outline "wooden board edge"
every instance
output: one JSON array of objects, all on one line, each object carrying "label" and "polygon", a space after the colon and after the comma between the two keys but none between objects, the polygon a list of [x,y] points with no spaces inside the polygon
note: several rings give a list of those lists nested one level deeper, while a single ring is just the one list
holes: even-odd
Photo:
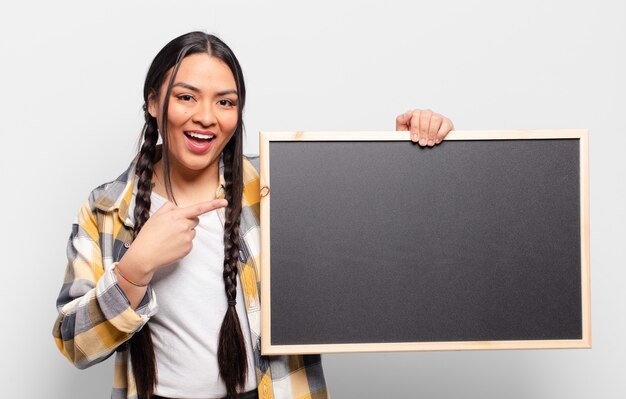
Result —
[{"label": "wooden board edge", "polygon": [[544,340],[522,341],[474,341],[452,342],[430,342],[408,343],[374,343],[352,344],[330,344],[308,345],[268,345],[262,353],[264,355],[309,354],[319,354],[373,352],[411,352],[415,351],[486,350],[511,350],[534,349],[588,349],[592,347],[588,340],[581,339],[579,340]]},{"label": "wooden board edge", "polygon": [[589,197],[589,137],[588,131],[584,131],[580,139],[580,203],[581,213],[580,217],[581,229],[581,275],[582,305],[583,337],[591,348],[591,294],[590,271],[590,219],[589,212],[590,208]]},{"label": "wooden board edge", "polygon": [[269,137],[262,132],[259,134],[260,146],[260,186],[261,194],[264,190],[264,186],[268,188],[265,195],[260,195],[260,203],[261,255],[260,267],[261,285],[261,347],[269,347],[271,340],[271,333],[270,322],[271,318],[270,299],[270,236],[270,191],[269,173],[270,169],[269,150]]},{"label": "wooden board edge", "polygon": [[[263,131],[259,134],[264,136],[266,140],[271,141],[410,141],[409,131],[337,131],[333,132],[327,131]],[[582,129],[546,129],[542,130],[467,130],[463,131],[459,130],[452,131],[446,136],[445,140],[486,140],[509,139],[555,139],[580,138],[585,135],[586,130]]]}]

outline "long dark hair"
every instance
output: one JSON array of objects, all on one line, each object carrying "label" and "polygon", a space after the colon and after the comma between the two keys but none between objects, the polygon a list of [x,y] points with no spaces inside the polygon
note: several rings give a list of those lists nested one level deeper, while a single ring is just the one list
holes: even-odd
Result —
[{"label": "long dark hair", "polygon": [[[235,79],[238,96],[238,123],[234,134],[223,150],[222,157],[224,165],[225,195],[228,205],[225,212],[224,235],[224,270],[223,274],[227,299],[229,305],[219,333],[218,356],[219,372],[225,384],[229,398],[237,398],[237,387],[243,387],[246,381],[247,361],[245,342],[235,307],[237,264],[240,242],[240,217],[242,206],[243,178],[242,173],[243,124],[242,117],[245,100],[245,87],[242,72],[238,61],[231,49],[217,37],[203,32],[191,32],[171,40],[156,56],[147,73],[143,91],[145,124],[142,131],[143,142],[139,151],[136,170],[138,178],[134,215],[135,221],[133,234],[135,238],[148,219],[151,203],[152,179],[156,157],[156,147],[159,135],[157,128],[157,120],[148,113],[148,102],[152,96],[159,96],[160,89],[166,78],[168,71],[172,70],[162,106],[161,123],[163,146],[162,155],[165,185],[168,197],[174,199],[171,187],[167,132],[167,113],[170,95],[180,63],[187,56],[198,53],[205,53],[221,60],[229,67]],[[140,330],[130,340],[130,354],[139,398],[151,398],[157,379],[156,364],[149,323]]]}]

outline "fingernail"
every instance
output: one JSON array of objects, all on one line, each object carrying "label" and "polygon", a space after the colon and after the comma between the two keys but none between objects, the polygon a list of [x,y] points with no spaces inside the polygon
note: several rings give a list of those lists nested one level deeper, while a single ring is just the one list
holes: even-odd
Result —
[{"label": "fingernail", "polygon": [[433,140],[429,140],[428,143],[429,146],[433,146],[434,145],[434,141]]},{"label": "fingernail", "polygon": [[416,133],[412,135],[412,140],[413,142],[417,142],[418,140],[418,136]]},{"label": "fingernail", "polygon": [[423,137],[420,141],[420,145],[425,146],[427,144],[427,140],[424,138]]}]

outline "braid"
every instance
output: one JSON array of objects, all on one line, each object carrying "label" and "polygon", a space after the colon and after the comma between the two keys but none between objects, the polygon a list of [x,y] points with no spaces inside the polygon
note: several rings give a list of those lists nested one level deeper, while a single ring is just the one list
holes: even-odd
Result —
[{"label": "braid", "polygon": [[[225,247],[224,252],[224,271],[223,275],[226,287],[225,287],[228,300],[236,300],[237,286],[236,278],[237,272],[237,263],[239,248],[239,233],[240,221],[239,214],[235,215],[234,212],[241,211],[241,207],[236,207],[230,206],[225,210],[226,218],[224,228],[225,232],[224,237],[224,243]],[[224,155],[224,169],[226,188],[225,186],[226,199],[229,204],[234,203],[234,189],[233,185],[232,154]]]},{"label": "braid", "polygon": [[219,335],[218,356],[218,363],[220,374],[225,383],[228,398],[237,398],[237,386],[244,387],[247,374],[247,360],[245,343],[235,305],[237,290],[237,266],[240,243],[240,218],[242,207],[243,184],[242,171],[242,142],[241,135],[236,134],[227,145],[223,152],[225,187],[225,195],[228,202],[228,206],[225,212],[224,235],[224,269],[223,274],[227,298],[229,305],[222,324]]},{"label": "braid", "polygon": [[136,169],[139,176],[137,187],[138,191],[135,201],[135,206],[134,215],[135,223],[133,233],[133,238],[135,238],[149,217],[149,211],[151,206],[152,178],[154,170],[155,157],[158,134],[155,118],[150,118],[146,123],[144,127],[144,141],[140,151]]},{"label": "braid", "polygon": [[[156,146],[158,139],[158,132],[155,119],[145,112],[146,122],[143,129],[144,141],[140,151],[136,169],[139,176],[137,185],[138,191],[135,199],[133,239],[135,238],[148,219],[151,205],[152,179],[154,169]],[[137,389],[138,398],[142,399],[151,397],[157,380],[157,374],[155,357],[149,324],[145,324],[142,329],[134,334],[130,341],[130,352]]]}]

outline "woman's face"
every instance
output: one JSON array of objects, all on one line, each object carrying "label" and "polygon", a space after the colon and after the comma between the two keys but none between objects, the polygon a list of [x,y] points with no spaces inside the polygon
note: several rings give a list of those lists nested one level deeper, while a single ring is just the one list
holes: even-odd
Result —
[{"label": "woman's face", "polygon": [[[236,128],[238,119],[238,98],[234,76],[226,64],[221,60],[203,52],[185,57],[181,63],[173,85],[169,100],[167,130],[170,161],[173,168],[177,168],[180,172],[193,174],[219,162],[221,152],[232,136]],[[150,97],[148,108],[150,114],[156,118],[160,131],[163,132],[161,121],[162,106],[172,70],[170,69],[160,90],[159,98]]]}]

